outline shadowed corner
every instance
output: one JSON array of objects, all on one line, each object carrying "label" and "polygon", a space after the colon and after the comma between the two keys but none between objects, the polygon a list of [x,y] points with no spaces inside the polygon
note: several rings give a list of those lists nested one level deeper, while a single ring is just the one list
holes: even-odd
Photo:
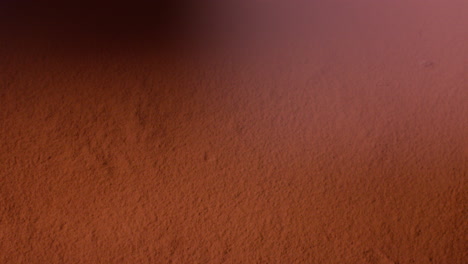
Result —
[{"label": "shadowed corner", "polygon": [[193,37],[190,33],[195,17],[195,10],[192,0],[159,0],[151,1],[147,0],[125,1],[127,2],[102,0],[66,1],[21,0],[17,1],[2,1],[0,8],[0,37],[4,43],[38,46],[43,45],[50,49],[68,52],[96,52],[127,49],[135,50],[149,48],[167,52],[177,49],[188,49]]}]

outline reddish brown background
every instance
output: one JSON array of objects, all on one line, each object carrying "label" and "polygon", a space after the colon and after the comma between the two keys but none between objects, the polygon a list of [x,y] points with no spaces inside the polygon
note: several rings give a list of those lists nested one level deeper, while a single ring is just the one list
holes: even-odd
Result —
[{"label": "reddish brown background", "polygon": [[[314,3],[309,10],[296,0],[270,13],[260,11],[271,4],[255,1],[259,8],[248,14],[238,9],[244,19],[233,19],[231,25],[221,13],[208,18],[200,36],[173,49],[156,45],[154,41],[114,42],[115,37],[95,39],[88,35],[45,35],[26,33],[25,27],[3,30],[0,53],[0,263],[265,263],[462,264],[467,262],[468,90],[468,2],[463,0],[355,1],[334,0]],[[222,19],[218,28],[207,26],[210,19]]]}]

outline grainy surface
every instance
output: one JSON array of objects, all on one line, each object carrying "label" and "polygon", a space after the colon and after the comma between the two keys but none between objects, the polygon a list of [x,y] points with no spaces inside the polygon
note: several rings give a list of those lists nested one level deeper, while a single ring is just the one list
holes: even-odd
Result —
[{"label": "grainy surface", "polygon": [[118,54],[101,52],[78,56],[28,44],[1,47],[0,78],[0,263],[266,263],[467,264],[468,96],[468,7],[467,1],[343,1],[333,0],[322,6],[309,30],[310,39],[287,49],[287,40],[277,46],[231,51],[237,59],[215,55],[198,61],[171,63],[170,55],[162,62],[156,53],[148,49]]}]

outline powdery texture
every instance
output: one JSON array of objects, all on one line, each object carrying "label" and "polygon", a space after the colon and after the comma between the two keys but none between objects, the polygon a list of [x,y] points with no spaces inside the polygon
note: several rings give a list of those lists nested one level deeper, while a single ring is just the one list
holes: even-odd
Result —
[{"label": "powdery texture", "polygon": [[[40,53],[2,53],[0,97],[0,263],[274,263],[461,264],[467,262],[466,220],[468,157],[468,35],[467,4],[461,1],[379,1],[383,7],[364,1],[356,1],[352,26],[344,17],[341,26],[327,24],[328,29],[317,33],[318,39],[292,59],[256,67],[254,61],[200,66],[196,71],[175,69],[161,71],[151,57],[142,60],[123,56],[95,58],[91,61],[59,60]],[[351,32],[342,26],[355,27]]]}]

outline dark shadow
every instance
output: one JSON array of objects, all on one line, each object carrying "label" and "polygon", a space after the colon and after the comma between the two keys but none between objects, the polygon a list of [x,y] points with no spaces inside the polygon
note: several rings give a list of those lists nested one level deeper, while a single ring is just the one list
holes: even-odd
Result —
[{"label": "dark shadow", "polygon": [[37,44],[41,43],[63,48],[100,49],[118,49],[126,47],[140,48],[147,46],[162,48],[186,48],[190,46],[190,40],[194,37],[191,33],[197,12],[193,0],[157,0],[151,1],[147,0],[117,1],[102,0],[64,1],[21,0],[15,1],[3,1],[0,5],[0,26],[2,42],[10,42],[16,39]]}]

